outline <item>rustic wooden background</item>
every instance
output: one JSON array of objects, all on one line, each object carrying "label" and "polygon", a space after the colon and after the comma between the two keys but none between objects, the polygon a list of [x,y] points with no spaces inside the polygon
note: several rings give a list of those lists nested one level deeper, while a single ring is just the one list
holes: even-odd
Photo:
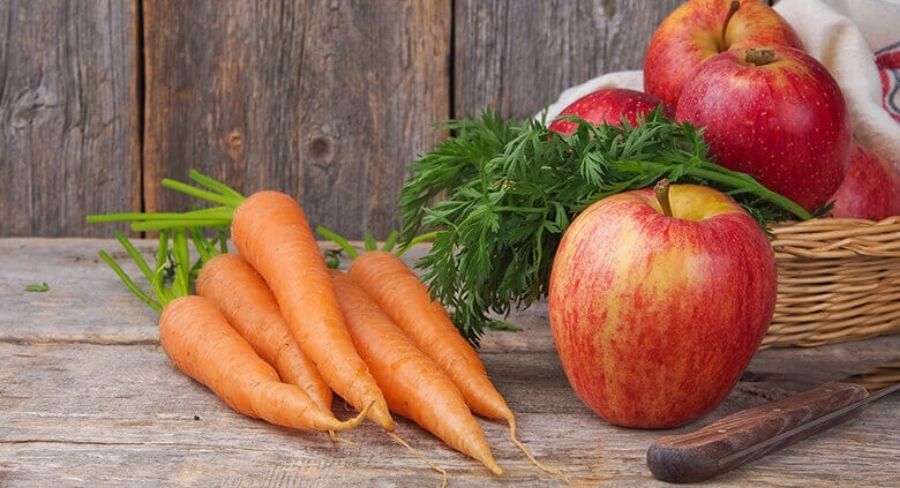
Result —
[{"label": "rustic wooden background", "polygon": [[4,0],[0,2],[0,236],[107,236],[114,227],[85,225],[85,213],[188,208],[189,202],[159,188],[161,177],[184,178],[195,167],[248,192],[263,188],[277,188],[300,198],[314,224],[324,224],[357,239],[366,228],[383,238],[396,224],[393,205],[404,180],[406,165],[445,136],[433,123],[450,118],[476,114],[487,105],[507,116],[524,117],[539,110],[565,88],[609,71],[640,68],[652,30],[681,0],[512,0],[244,1],[106,0],[102,1]]}]

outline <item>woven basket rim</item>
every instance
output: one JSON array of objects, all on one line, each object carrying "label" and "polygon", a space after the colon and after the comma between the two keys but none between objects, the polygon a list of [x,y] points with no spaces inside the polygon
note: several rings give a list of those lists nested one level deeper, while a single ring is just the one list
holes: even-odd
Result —
[{"label": "woven basket rim", "polygon": [[838,218],[817,218],[801,222],[786,222],[772,225],[772,245],[778,257],[782,259],[793,257],[812,259],[838,259],[859,256],[865,256],[883,258],[900,258],[900,216],[893,216],[878,221],[862,219]]}]

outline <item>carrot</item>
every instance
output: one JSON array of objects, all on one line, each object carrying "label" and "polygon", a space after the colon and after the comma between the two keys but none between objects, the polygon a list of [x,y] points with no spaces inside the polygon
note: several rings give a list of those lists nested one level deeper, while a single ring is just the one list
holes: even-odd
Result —
[{"label": "carrot", "polygon": [[397,255],[384,251],[371,250],[356,256],[349,269],[349,275],[412,340],[418,348],[434,360],[460,390],[472,411],[485,417],[505,420],[509,423],[511,440],[536,466],[547,472],[562,475],[559,471],[549,469],[538,462],[517,437],[515,416],[489,378],[485,368],[474,348],[466,341],[453,324],[445,308],[437,300],[432,300],[427,287]]},{"label": "carrot", "polygon": [[298,386],[281,382],[275,370],[254,352],[253,348],[235,331],[211,301],[199,296],[183,296],[166,305],[159,320],[161,346],[165,352],[179,370],[209,388],[233,409],[246,415],[286,427],[323,431],[342,431],[357,426],[364,418],[363,413],[349,421],[341,422],[322,409]]},{"label": "carrot", "polygon": [[274,294],[294,338],[305,354],[312,359],[332,389],[359,410],[374,402],[369,416],[386,430],[393,431],[394,425],[382,393],[353,346],[336,299],[324,260],[301,207],[293,198],[282,193],[263,191],[249,197],[235,209],[231,228],[232,238],[242,257],[253,266],[265,280]]},{"label": "carrot", "polygon": [[301,387],[320,408],[331,411],[332,393],[313,363],[302,352],[290,334],[274,297],[265,282],[248,263],[238,255],[225,253],[211,257],[203,264],[195,284],[197,294],[213,302],[238,332],[266,362],[274,367],[282,381]]},{"label": "carrot", "polygon": [[414,341],[417,346],[438,364],[460,389],[472,410],[480,415],[490,418],[500,418],[514,423],[514,417],[505,400],[489,379],[485,368],[474,348],[466,341],[453,324],[443,306],[438,302],[431,299],[427,287],[398,256],[384,251],[371,251],[360,254],[352,263],[348,273],[351,279],[363,288],[399,327]]},{"label": "carrot", "polygon": [[234,410],[249,416],[287,427],[323,431],[344,431],[360,424],[368,412],[368,408],[355,418],[347,421],[340,421],[322,409],[298,386],[282,383],[274,369],[255,353],[253,349],[232,327],[211,301],[202,297],[188,295],[190,266],[186,236],[184,230],[175,230],[172,252],[175,264],[172,288],[165,288],[165,274],[169,260],[167,232],[160,232],[160,243],[155,271],[149,267],[140,254],[124,236],[116,235],[153,287],[156,299],[141,290],[112,258],[101,250],[100,256],[116,273],[130,290],[161,315],[159,321],[160,342],[165,353],[179,370],[209,388]]},{"label": "carrot", "polygon": [[364,291],[342,272],[332,269],[331,276],[338,301],[346,319],[347,328],[357,351],[366,363],[383,392],[391,411],[410,419],[439,438],[451,447],[479,461],[495,474],[500,475],[503,471],[495,462],[481,427],[472,415],[462,395],[454,384],[438,367],[433,360],[426,355],[405,335]]},{"label": "carrot", "polygon": [[139,231],[164,229],[174,227],[219,227],[231,224],[232,238],[241,255],[264,279],[275,296],[292,336],[306,356],[312,360],[332,390],[359,410],[371,403],[370,418],[390,432],[394,426],[384,397],[354,348],[335,297],[325,262],[300,205],[288,195],[272,191],[263,191],[245,198],[233,189],[196,171],[190,171],[190,179],[208,189],[169,179],[161,181],[164,187],[220,205],[216,207],[178,214],[172,213],[130,213],[88,216],[88,222],[130,221],[132,229]]}]

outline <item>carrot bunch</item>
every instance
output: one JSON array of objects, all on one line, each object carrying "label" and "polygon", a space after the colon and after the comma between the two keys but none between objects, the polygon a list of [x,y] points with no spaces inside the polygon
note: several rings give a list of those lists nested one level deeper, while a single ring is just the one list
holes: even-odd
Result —
[{"label": "carrot bunch", "polygon": [[[369,410],[370,404],[355,418],[348,421],[339,421],[325,408],[312,399],[306,391],[293,384],[283,383],[277,373],[232,326],[213,301],[203,297],[189,294],[191,264],[189,256],[186,231],[176,229],[172,235],[171,264],[169,249],[169,232],[161,231],[155,268],[151,268],[136,248],[120,233],[117,238],[151,285],[153,293],[144,292],[107,253],[101,251],[100,256],[115,272],[132,292],[160,315],[159,324],[160,343],[165,353],[179,370],[210,389],[234,410],[251,417],[263,419],[274,424],[297,429],[327,431],[344,431],[360,424]],[[172,270],[171,285],[167,286],[166,272]]]},{"label": "carrot bunch", "polygon": [[[163,180],[163,186],[219,205],[213,208],[181,213],[119,214],[88,217],[91,222],[130,221],[134,231],[163,231],[174,227],[199,230],[191,234],[201,259],[196,285],[199,300],[212,306],[230,329],[270,371],[305,395],[315,412],[330,412],[331,389],[390,433],[395,429],[390,412],[409,418],[455,449],[481,462],[495,474],[502,474],[474,414],[507,420],[513,442],[540,468],[546,470],[516,437],[515,417],[502,396],[492,384],[475,350],[456,330],[443,306],[432,300],[425,285],[393,251],[397,234],[390,235],[383,251],[376,250],[374,240],[367,233],[366,252],[360,254],[341,237],[320,227],[321,234],[334,240],[354,259],[347,273],[329,270],[300,205],[288,195],[271,191],[258,192],[246,198],[227,186],[192,170],[191,178],[199,187],[168,179]],[[232,239],[240,255],[222,253],[202,237],[202,228],[220,228],[230,225]],[[228,393],[215,381],[205,378],[199,380],[221,396]],[[223,397],[234,409],[251,415],[257,411]],[[321,430],[343,430],[350,424],[315,424]],[[194,370],[183,366],[173,358],[178,367],[196,379]],[[217,363],[215,356],[208,356],[204,362]],[[190,320],[179,313],[179,321]]]}]

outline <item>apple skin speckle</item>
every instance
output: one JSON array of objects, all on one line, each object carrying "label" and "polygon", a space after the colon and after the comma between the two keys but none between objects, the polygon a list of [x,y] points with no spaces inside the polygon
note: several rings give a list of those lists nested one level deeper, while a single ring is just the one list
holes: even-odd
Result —
[{"label": "apple skin speckle", "polygon": [[704,127],[704,138],[711,148],[711,154],[718,163],[730,169],[751,174],[767,187],[791,199],[809,211],[814,211],[827,203],[842,182],[848,166],[851,146],[851,123],[845,100],[836,82],[820,63],[802,51],[778,46],[769,48],[776,54],[773,62],[760,66],[744,62],[747,49],[734,49],[714,56],[700,67],[690,81],[685,84],[676,108],[676,119]]}]

